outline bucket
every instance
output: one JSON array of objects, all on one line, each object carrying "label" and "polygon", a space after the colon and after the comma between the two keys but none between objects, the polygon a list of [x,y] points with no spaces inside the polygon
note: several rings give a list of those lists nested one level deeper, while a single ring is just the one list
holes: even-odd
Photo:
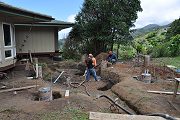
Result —
[{"label": "bucket", "polygon": [[147,73],[143,73],[142,76],[142,78],[143,82],[147,83],[151,83],[151,74]]},{"label": "bucket", "polygon": [[50,100],[50,87],[43,87],[39,88],[39,99],[43,101]]}]

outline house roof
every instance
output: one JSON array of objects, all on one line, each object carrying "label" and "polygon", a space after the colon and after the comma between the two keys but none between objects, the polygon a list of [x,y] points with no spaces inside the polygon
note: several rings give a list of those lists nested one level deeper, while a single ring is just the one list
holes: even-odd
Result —
[{"label": "house roof", "polygon": [[52,20],[49,22],[39,22],[32,24],[27,23],[21,24],[15,24],[15,26],[32,26],[47,27],[57,27],[59,30],[67,28],[74,26],[74,23],[62,21],[56,20]]},{"label": "house roof", "polygon": [[17,7],[12,6],[7,4],[3,2],[0,2],[0,17],[2,18],[6,18],[7,21],[7,19],[16,22],[14,23],[19,23],[20,21],[18,20],[21,20],[21,22],[32,22],[32,18],[33,20],[33,22],[44,22],[53,20],[55,19],[51,17],[53,16],[47,16],[49,15],[42,14],[27,10]]}]

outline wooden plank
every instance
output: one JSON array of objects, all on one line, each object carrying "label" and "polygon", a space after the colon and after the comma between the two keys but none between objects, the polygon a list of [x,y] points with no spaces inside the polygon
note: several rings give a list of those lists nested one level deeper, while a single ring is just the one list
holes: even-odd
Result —
[{"label": "wooden plank", "polygon": [[[175,93],[173,92],[160,91],[148,91],[146,92],[150,93],[163,94],[168,94],[173,95]],[[180,92],[177,92],[177,95],[180,95]]]},{"label": "wooden plank", "polygon": [[[17,88],[14,88],[5,90],[1,90],[0,93],[6,92],[15,91],[26,89],[35,88],[36,86],[36,85],[32,85],[34,86],[29,86]],[[37,85],[37,87],[38,86],[40,85]]]},{"label": "wooden plank", "polygon": [[167,120],[161,117],[155,116],[136,115],[132,115],[122,114],[105,113],[95,112],[90,112],[89,119],[92,120]]}]

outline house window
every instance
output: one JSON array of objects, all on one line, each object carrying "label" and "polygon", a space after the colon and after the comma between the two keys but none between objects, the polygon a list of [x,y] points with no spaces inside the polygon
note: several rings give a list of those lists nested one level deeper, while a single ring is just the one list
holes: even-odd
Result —
[{"label": "house window", "polygon": [[8,46],[12,46],[12,42],[11,37],[12,36],[11,33],[11,26],[8,24],[3,24],[4,37],[4,41],[5,47]]},{"label": "house window", "polygon": [[5,58],[12,58],[12,50],[5,50]]},{"label": "house window", "polygon": [[15,50],[14,51],[15,47],[14,43],[15,45],[14,38],[15,40],[14,35],[14,30],[12,25],[11,24],[3,23],[3,31],[4,45],[4,53],[5,59],[13,58],[13,55],[14,57],[16,53],[15,52],[14,54]]}]

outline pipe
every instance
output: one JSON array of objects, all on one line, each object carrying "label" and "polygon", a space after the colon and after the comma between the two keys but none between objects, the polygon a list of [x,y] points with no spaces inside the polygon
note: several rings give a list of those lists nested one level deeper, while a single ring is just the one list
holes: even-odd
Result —
[{"label": "pipe", "polygon": [[111,98],[106,95],[99,95],[101,96],[97,97],[97,99],[103,97],[107,98],[109,100],[118,107],[127,113],[131,115],[134,115],[134,113],[126,109],[122,106],[120,105]]},{"label": "pipe", "polygon": [[54,82],[54,85],[60,77],[64,72],[65,71],[62,71],[59,76],[58,76]]}]

